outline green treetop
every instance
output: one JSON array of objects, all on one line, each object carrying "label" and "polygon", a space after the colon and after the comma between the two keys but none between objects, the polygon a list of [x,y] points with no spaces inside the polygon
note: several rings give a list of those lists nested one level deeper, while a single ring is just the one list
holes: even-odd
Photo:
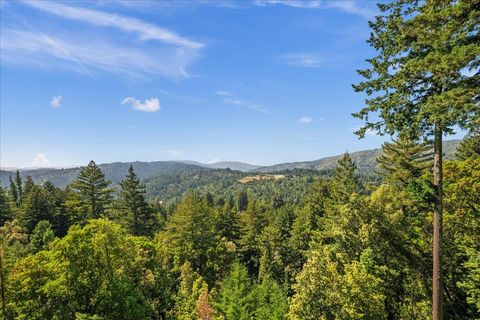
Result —
[{"label": "green treetop", "polygon": [[119,183],[121,188],[117,204],[117,209],[119,212],[121,221],[133,235],[150,235],[154,230],[156,220],[154,212],[148,205],[145,198],[145,189],[140,180],[135,173],[131,164],[126,178]]},{"label": "green treetop", "polygon": [[469,158],[473,158],[480,157],[480,129],[475,132],[471,132],[463,139],[458,148],[456,152],[456,155],[458,159],[464,160]]},{"label": "green treetop", "polygon": [[331,185],[331,192],[332,198],[338,201],[342,202],[346,202],[352,193],[359,193],[361,190],[361,186],[359,181],[356,175],[356,171],[357,167],[348,153],[345,153],[343,157],[339,159],[333,175],[333,179]]},{"label": "green treetop", "polygon": [[110,204],[113,190],[109,188],[111,182],[107,180],[100,169],[92,159],[88,165],[81,170],[76,180],[71,185],[71,189],[74,193],[81,209],[85,212],[82,213],[88,218],[97,218],[103,215]]},{"label": "green treetop", "polygon": [[393,142],[386,142],[383,144],[381,156],[377,159],[381,173],[386,175],[388,181],[392,183],[399,183],[403,185],[407,184],[409,180],[420,177],[424,173],[427,168],[431,167],[431,149],[430,145],[417,143],[414,141],[403,136],[400,136],[397,140],[393,140]]}]

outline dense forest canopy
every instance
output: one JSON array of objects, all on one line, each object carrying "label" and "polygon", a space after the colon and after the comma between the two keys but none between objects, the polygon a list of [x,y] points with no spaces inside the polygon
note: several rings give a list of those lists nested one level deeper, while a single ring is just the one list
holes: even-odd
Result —
[{"label": "dense forest canopy", "polygon": [[[18,175],[12,176],[11,187],[0,189],[2,304],[7,319],[295,319],[429,319],[431,306],[431,233],[432,171],[424,163],[424,146],[397,140],[384,146],[382,158],[387,159],[401,153],[405,158],[379,170],[380,179],[373,183],[357,172],[355,164],[348,154],[343,155],[333,173],[308,180],[304,176],[285,185],[275,182],[264,191],[262,187],[236,190],[231,189],[215,194],[208,190],[186,191],[181,199],[167,206],[157,201],[147,202],[144,187],[131,166],[116,193],[93,161],[83,169],[75,181],[63,190],[47,182],[40,186]],[[445,162],[445,249],[449,257],[445,261],[445,315],[454,319],[475,319],[480,313],[478,262],[480,237],[478,200],[480,196],[480,154],[476,148],[480,143],[477,135],[463,140],[457,155],[459,160]],[[288,194],[299,196],[298,201],[289,201]],[[306,184],[306,190],[297,187]]]},{"label": "dense forest canopy", "polygon": [[[149,175],[158,164],[153,163],[136,172],[135,165],[116,163],[123,173],[112,183],[102,166],[92,161],[85,167],[68,172],[70,181],[60,187],[49,181],[37,181],[18,172],[9,174],[7,187],[0,187],[0,310],[4,319],[75,319],[79,320],[156,319],[224,319],[373,320],[480,319],[480,107],[480,51],[479,30],[480,4],[478,0],[442,1],[397,0],[380,5],[381,13],[371,24],[372,33],[369,42],[378,55],[368,60],[370,67],[359,72],[364,79],[353,88],[368,95],[364,108],[354,115],[366,122],[357,133],[362,137],[369,129],[392,137],[377,154],[374,171],[363,172],[349,152],[334,160],[335,165],[319,171],[318,162],[306,168],[280,166],[273,175],[265,168],[255,168],[256,173],[196,167],[191,164],[169,164],[163,175]],[[445,156],[443,138],[459,127],[469,132],[456,150],[455,159]]]}]

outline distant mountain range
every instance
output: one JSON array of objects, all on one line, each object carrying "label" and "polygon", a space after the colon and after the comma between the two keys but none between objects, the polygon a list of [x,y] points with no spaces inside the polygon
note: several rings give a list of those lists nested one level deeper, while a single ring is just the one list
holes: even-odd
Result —
[{"label": "distant mountain range", "polygon": [[[212,170],[223,169],[229,169],[234,171],[247,172],[271,173],[299,168],[302,169],[325,170],[331,169],[335,167],[337,161],[342,155],[327,157],[312,161],[285,163],[278,164],[270,166],[258,166],[246,163],[238,162],[221,162],[206,164],[194,161],[178,161],[132,162],[120,162],[104,164],[100,164],[99,166],[106,176],[114,184],[116,184],[125,177],[129,166],[132,164],[137,174],[142,180],[146,180],[159,176],[169,176],[179,173],[183,173],[192,171],[199,172],[207,172]],[[71,183],[76,177],[81,169],[80,167],[62,169],[54,168],[26,169],[20,169],[21,177],[31,176],[34,181],[38,183],[49,181],[62,188]],[[376,160],[381,153],[381,149],[375,149],[350,153],[360,172],[366,172],[375,169],[376,165]],[[455,155],[455,151],[461,140],[444,141],[444,153],[445,159],[453,159]],[[1,185],[5,187],[9,185],[9,176],[14,174],[11,167],[9,170],[0,170],[0,179]]]},{"label": "distant mountain range", "polygon": [[259,168],[261,167],[261,166],[249,164],[247,163],[230,161],[226,161],[211,163],[206,164],[194,161],[193,161],[184,160],[179,162],[203,167],[213,169],[228,169],[245,172],[254,171]]},{"label": "distant mountain range", "polygon": [[[285,163],[269,166],[257,168],[255,171],[265,173],[270,173],[287,170],[290,170],[298,168],[305,169],[326,170],[334,168],[339,158],[343,156],[343,154],[334,156],[327,157],[312,161],[299,162]],[[376,159],[380,156],[382,149],[377,149],[354,152],[350,153],[351,158],[356,164],[359,171],[364,172],[375,169],[377,165]],[[456,150],[461,141],[462,140],[451,140],[443,142],[443,148],[444,158],[448,160],[454,159]]]}]

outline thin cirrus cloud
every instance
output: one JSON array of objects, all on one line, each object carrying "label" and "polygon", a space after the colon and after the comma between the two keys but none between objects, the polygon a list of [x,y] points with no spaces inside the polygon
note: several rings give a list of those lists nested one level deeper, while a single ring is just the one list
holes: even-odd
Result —
[{"label": "thin cirrus cloud", "polygon": [[216,90],[216,94],[220,96],[231,96],[232,94],[231,92],[222,90],[218,90],[217,92]]},{"label": "thin cirrus cloud", "polygon": [[131,105],[133,109],[142,112],[155,112],[159,110],[160,110],[160,103],[158,98],[153,98],[144,100],[143,102],[138,99],[134,97],[125,97],[121,102],[122,105]]},{"label": "thin cirrus cloud", "polygon": [[373,17],[375,12],[374,5],[375,7],[375,3],[362,2],[353,0],[334,1],[316,0],[256,0],[252,3],[257,6],[264,6],[281,5],[293,7],[297,8],[310,9],[337,9],[347,13],[358,15],[368,19]]},{"label": "thin cirrus cloud", "polygon": [[62,99],[63,99],[61,95],[56,95],[58,96],[53,96],[50,102],[51,107],[55,108],[59,108],[61,105]]},{"label": "thin cirrus cloud", "polygon": [[218,90],[214,93],[219,96],[223,97],[222,101],[227,104],[249,109],[257,112],[264,113],[269,113],[270,111],[266,108],[259,104],[246,100],[238,98],[237,98],[235,94],[229,91],[222,90]]},{"label": "thin cirrus cloud", "polygon": [[279,57],[280,60],[289,65],[293,66],[309,68],[314,68],[323,67],[329,65],[329,60],[319,55],[314,54],[298,53],[293,54],[286,54]]},{"label": "thin cirrus cloud", "polygon": [[300,123],[305,124],[311,123],[314,120],[310,117],[306,116],[299,119],[299,121]]},{"label": "thin cirrus cloud", "polygon": [[186,70],[198,57],[200,51],[204,44],[178,35],[172,31],[132,18],[85,8],[75,7],[47,1],[24,1],[22,3],[32,8],[66,19],[98,27],[113,28],[125,34],[120,38],[113,35],[99,32],[85,31],[80,27],[65,29],[61,33],[42,31],[42,26],[34,26],[30,29],[19,29],[17,25],[7,25],[1,28],[1,60],[23,66],[34,66],[46,68],[60,68],[72,70],[91,75],[96,71],[101,71],[134,77],[152,77],[161,76],[178,79],[185,78],[189,76]]},{"label": "thin cirrus cloud", "polygon": [[198,49],[204,46],[202,43],[196,42],[180,36],[170,31],[142,21],[137,19],[122,16],[84,8],[74,7],[47,1],[23,1],[24,4],[67,19],[77,20],[95,25],[116,28],[128,32],[139,33],[141,40],[159,40],[163,42],[183,47],[194,49]]}]

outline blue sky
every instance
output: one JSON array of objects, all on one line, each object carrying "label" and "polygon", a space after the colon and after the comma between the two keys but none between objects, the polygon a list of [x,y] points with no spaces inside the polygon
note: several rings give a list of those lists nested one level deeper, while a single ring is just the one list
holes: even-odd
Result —
[{"label": "blue sky", "polygon": [[145,161],[188,159],[206,162],[233,160],[265,165],[283,162],[311,160],[344,152],[379,147],[385,138],[372,135],[360,140],[352,133],[361,123],[350,115],[362,106],[363,97],[353,92],[351,85],[359,80],[355,70],[364,67],[373,53],[365,41],[369,34],[367,21],[376,13],[374,1],[175,1],[165,2],[104,0],[76,2],[20,1],[1,1],[1,17],[1,167],[12,167],[85,165],[91,158],[99,163],[136,160]]}]

